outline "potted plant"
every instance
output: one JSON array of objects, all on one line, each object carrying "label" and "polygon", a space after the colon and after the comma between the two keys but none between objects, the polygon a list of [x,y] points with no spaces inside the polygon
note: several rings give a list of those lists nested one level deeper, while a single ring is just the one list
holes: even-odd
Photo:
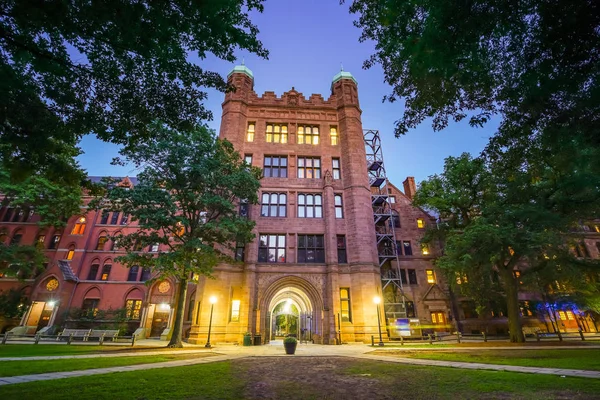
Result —
[{"label": "potted plant", "polygon": [[286,353],[287,354],[294,354],[297,346],[297,340],[295,337],[287,336],[289,337],[285,337],[283,342]]}]

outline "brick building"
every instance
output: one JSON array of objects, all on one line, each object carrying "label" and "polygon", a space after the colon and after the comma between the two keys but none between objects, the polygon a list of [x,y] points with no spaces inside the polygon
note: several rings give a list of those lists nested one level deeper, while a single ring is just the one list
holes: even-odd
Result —
[{"label": "brick building", "polygon": [[[329,99],[314,93],[307,98],[293,88],[279,97],[269,91],[260,96],[253,91],[254,76],[246,66],[236,66],[227,79],[238,90],[225,94],[219,137],[229,140],[248,163],[263,169],[258,205],[239,204],[241,213],[256,221],[254,242],[237,248],[235,257],[244,263],[217,265],[212,279],[202,278],[190,285],[186,302],[184,331],[190,343],[206,343],[210,324],[212,342],[240,342],[247,331],[260,336],[263,342],[290,333],[324,344],[370,340],[378,332],[377,307],[381,306],[384,334],[393,338],[403,333],[396,329],[398,318],[409,322],[410,333],[415,336],[434,331],[483,331],[482,319],[476,318],[467,299],[455,298],[432,262],[440,249],[424,247],[419,243],[428,225],[436,223],[434,218],[410,203],[417,187],[412,177],[405,179],[402,191],[384,178],[373,183],[367,172],[374,170],[366,150],[356,81],[350,73],[342,71],[332,79]],[[6,275],[0,281],[0,290],[18,286],[34,302],[21,321],[0,321],[2,331],[18,324],[21,331],[34,332],[46,326],[90,326],[117,323],[142,337],[169,336],[173,315],[175,283],[167,280],[144,285],[152,277],[149,271],[125,268],[113,260],[123,252],[107,236],[137,228],[126,215],[93,211],[84,207],[80,215],[72,216],[63,230],[39,229],[34,212],[4,208],[0,212],[0,241],[43,245],[49,264],[36,278],[21,280]],[[503,315],[495,315],[498,333],[507,324]],[[390,216],[378,219],[375,208],[386,206]],[[120,318],[106,316],[97,310],[121,310]],[[135,185],[135,179],[124,178],[120,185]],[[598,233],[591,232],[590,243],[598,243]],[[380,306],[373,303],[376,296],[384,301]],[[143,251],[153,252],[159,249],[151,247]],[[537,317],[534,322],[544,326]]]}]

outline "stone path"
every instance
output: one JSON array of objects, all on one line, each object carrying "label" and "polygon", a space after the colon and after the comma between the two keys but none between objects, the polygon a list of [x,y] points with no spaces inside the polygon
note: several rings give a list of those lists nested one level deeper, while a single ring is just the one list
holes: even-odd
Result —
[{"label": "stone path", "polygon": [[[268,345],[252,347],[226,346],[221,346],[211,349],[196,349],[168,351],[147,351],[77,355],[0,358],[0,362],[12,360],[41,360],[137,356],[163,354],[177,354],[212,353],[212,356],[195,359],[177,360],[158,363],[103,368],[63,372],[59,372],[9,377],[0,377],[0,386],[10,384],[93,375],[184,366],[232,360],[249,357],[288,357],[284,353],[282,342],[278,341]],[[356,345],[332,346],[307,344],[309,345],[298,345],[295,357],[347,357],[386,362],[426,366],[445,367],[482,370],[504,371],[600,379],[600,371],[596,371],[550,368],[525,367],[517,366],[418,359],[371,354],[365,354],[377,350],[402,350],[402,348],[374,348],[360,344]],[[493,350],[501,349],[514,350],[515,347],[497,347]],[[548,347],[529,347],[526,349],[548,349]],[[462,348],[460,350],[480,350],[483,348]],[[556,348],[574,349],[572,346],[561,346]],[[413,352],[416,348],[406,348]],[[432,350],[435,348],[425,348],[422,350]],[[585,348],[598,348],[596,345]]]}]

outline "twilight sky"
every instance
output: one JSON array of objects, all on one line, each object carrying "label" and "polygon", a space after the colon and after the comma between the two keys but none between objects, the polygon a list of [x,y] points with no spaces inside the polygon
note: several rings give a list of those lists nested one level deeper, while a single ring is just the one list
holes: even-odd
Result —
[{"label": "twilight sky", "polygon": [[[354,27],[352,21],[357,17],[348,13],[348,4],[339,6],[339,0],[266,0],[264,14],[254,13],[252,20],[260,30],[259,38],[270,53],[268,61],[241,51],[237,52],[239,64],[244,57],[246,66],[254,72],[254,90],[260,95],[266,91],[273,91],[279,96],[293,86],[307,98],[313,93],[321,93],[326,100],[330,95],[331,78],[340,70],[340,64],[357,79],[360,105],[362,110],[363,128],[378,129],[382,137],[386,169],[391,182],[401,188],[405,176],[414,176],[418,182],[443,170],[443,159],[451,155],[456,156],[466,151],[477,155],[497,128],[498,119],[493,120],[483,128],[470,128],[466,122],[452,123],[443,131],[434,133],[429,120],[397,140],[393,135],[394,123],[402,114],[404,102],[382,103],[382,97],[392,91],[383,81],[383,72],[379,66],[366,70],[362,70],[362,64],[374,51],[374,43],[359,43],[360,30]],[[81,146],[85,153],[79,157],[80,164],[91,175],[134,176],[137,172],[131,167],[110,166],[111,159],[117,155],[119,147],[99,141],[91,136],[83,139]],[[224,94],[209,89],[209,97],[205,105],[213,114],[213,120],[207,123],[218,132],[221,115],[221,104]],[[202,67],[226,76],[235,65],[212,58],[197,61]]]}]

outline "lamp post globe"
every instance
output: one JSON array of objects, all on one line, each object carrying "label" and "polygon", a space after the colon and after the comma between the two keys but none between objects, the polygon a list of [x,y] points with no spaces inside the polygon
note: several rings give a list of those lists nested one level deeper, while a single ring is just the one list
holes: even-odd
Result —
[{"label": "lamp post globe", "polygon": [[207,341],[205,345],[206,348],[211,348],[210,339],[211,334],[212,322],[213,313],[214,305],[217,301],[217,300],[216,296],[211,296],[209,299],[210,305],[211,303],[211,308],[209,321],[209,325]]},{"label": "lamp post globe", "polygon": [[381,321],[379,305],[381,301],[380,297],[379,296],[375,296],[373,300],[376,306],[377,312],[378,329],[379,335],[379,341],[378,346],[384,346],[383,339],[382,341]]}]

